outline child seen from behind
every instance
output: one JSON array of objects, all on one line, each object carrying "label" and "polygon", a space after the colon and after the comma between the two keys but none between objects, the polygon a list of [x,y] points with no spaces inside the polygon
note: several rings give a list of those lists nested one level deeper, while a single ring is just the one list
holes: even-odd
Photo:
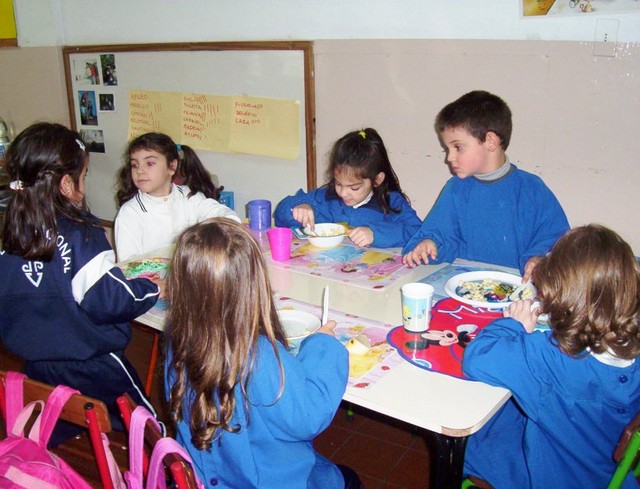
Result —
[{"label": "child seen from behind", "polygon": [[[3,276],[0,282],[0,335],[2,342],[11,352],[25,359],[25,372],[30,378],[53,385],[64,384],[105,402],[112,414],[112,424],[117,428],[123,428],[115,401],[118,396],[127,393],[153,411],[145,396],[138,374],[123,354],[131,338],[131,321],[152,307],[160,296],[162,281],[156,283],[144,278],[127,280],[120,269],[114,265],[115,255],[97,218],[88,211],[84,197],[89,158],[79,134],[59,124],[37,123],[18,134],[7,154],[7,169],[12,180],[10,186],[12,190],[3,231],[0,264]],[[65,434],[54,432],[53,444],[63,440]]]},{"label": "child seen from behind", "polygon": [[[549,254],[535,268],[534,277],[541,305],[539,310],[531,311],[531,300],[515,302],[504,313],[505,317],[485,327],[466,348],[463,361],[463,371],[469,378],[509,389],[522,411],[521,422],[509,427],[492,426],[497,432],[510,431],[511,437],[494,436],[491,430],[478,432],[470,438],[465,459],[465,473],[480,477],[497,488],[605,487],[616,467],[611,455],[624,428],[640,410],[640,363],[636,360],[640,353],[640,269],[631,248],[613,231],[599,225],[590,225],[571,230],[557,242]],[[538,312],[548,313],[551,331],[534,332]],[[639,487],[631,474],[623,487]]]},{"label": "child seen from behind", "polygon": [[319,189],[306,193],[300,190],[294,195],[287,197],[279,203],[274,214],[276,226],[310,226],[312,230],[315,223],[330,222],[346,222],[351,229],[347,233],[356,246],[395,247],[404,246],[405,242],[420,228],[420,220],[402,191],[397,177],[392,167],[383,140],[375,129],[368,128],[348,133],[335,143],[331,152],[327,174],[330,182]]},{"label": "child seen from behind", "polygon": [[361,488],[357,474],[345,467],[338,467],[315,451],[311,441],[330,424],[345,391],[349,368],[347,350],[333,336],[335,322],[331,321],[303,341],[296,358],[287,351],[285,335],[276,311],[266,265],[258,244],[242,225],[227,219],[214,218],[187,229],[178,240],[168,282],[170,308],[167,335],[168,344],[165,384],[172,414],[177,424],[177,438],[190,453],[202,481],[219,488],[302,489]]},{"label": "child seen from behind", "polygon": [[[126,164],[119,170],[117,199],[120,209],[115,221],[115,237],[118,260],[122,261],[134,256],[171,245],[182,231],[189,226],[211,217],[222,216],[241,222],[235,211],[217,202],[218,193],[209,174],[193,149],[185,145],[178,147],[169,136],[159,133],[146,133],[132,140],[126,152]],[[172,183],[177,174],[184,185]]]},{"label": "child seen from behind", "polygon": [[419,231],[407,243],[403,250],[403,261],[410,266],[430,263],[449,262],[459,258],[501,265],[519,269],[525,281],[529,279],[535,266],[561,235],[569,229],[567,218],[555,196],[539,177],[517,168],[507,157],[505,152],[509,145],[512,129],[511,111],[503,99],[484,91],[474,91],[466,94],[443,108],[436,118],[435,129],[446,152],[446,159],[454,176],[447,182],[438,199],[424,221]]}]

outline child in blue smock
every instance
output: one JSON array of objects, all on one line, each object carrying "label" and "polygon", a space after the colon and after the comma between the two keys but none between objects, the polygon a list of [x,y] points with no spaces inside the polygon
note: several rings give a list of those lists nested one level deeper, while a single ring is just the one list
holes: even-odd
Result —
[{"label": "child in blue smock", "polygon": [[[463,371],[469,378],[509,389],[521,410],[520,420],[510,426],[494,423],[491,430],[483,430],[470,437],[465,458],[465,474],[479,477],[497,488],[605,488],[616,467],[612,457],[616,443],[624,428],[640,410],[640,327],[640,268],[629,245],[611,230],[596,224],[571,230],[557,242],[549,254],[535,268],[534,277],[541,303],[540,309],[532,311],[530,300],[516,302],[506,309],[503,318],[485,327],[467,347],[463,358]],[[534,332],[538,312],[548,313],[551,331]],[[630,474],[623,487],[637,488],[638,484]]]},{"label": "child in blue smock", "polygon": [[199,476],[208,486],[223,489],[359,489],[362,485],[353,470],[335,465],[314,450],[312,440],[330,424],[345,391],[349,368],[347,350],[334,338],[332,321],[304,340],[296,358],[287,350],[285,335],[276,311],[266,265],[258,244],[242,225],[225,218],[213,218],[187,229],[178,240],[168,282],[170,307],[166,333],[169,347],[165,380],[172,415],[177,425],[177,438],[190,453]]},{"label": "child in blue smock", "polygon": [[419,231],[407,243],[403,250],[403,260],[410,267],[425,263],[451,262],[456,258],[492,263],[519,269],[525,280],[529,279],[536,264],[551,248],[557,239],[570,228],[564,212],[555,196],[539,177],[518,168],[508,160],[505,152],[509,144],[512,130],[511,111],[505,102],[497,96],[484,91],[473,91],[444,107],[436,118],[435,127],[447,155],[447,161],[454,176],[447,182],[434,206],[425,219]]},{"label": "child in blue smock", "polygon": [[371,246],[382,248],[404,246],[407,240],[417,232],[421,223],[408,198],[402,191],[397,177],[392,167],[383,141],[375,129],[368,128],[358,131],[350,132],[338,140],[333,146],[327,172],[329,183],[318,189],[306,193],[300,190],[294,195],[284,198],[278,205],[274,214],[276,226],[292,227],[305,226],[313,227],[315,223],[330,222],[346,222],[350,228],[348,235],[356,246]]}]

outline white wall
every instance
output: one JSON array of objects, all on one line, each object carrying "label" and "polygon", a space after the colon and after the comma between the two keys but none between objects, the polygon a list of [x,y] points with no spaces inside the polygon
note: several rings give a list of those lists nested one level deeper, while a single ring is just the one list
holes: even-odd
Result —
[{"label": "white wall", "polygon": [[612,14],[610,9],[639,0],[592,0],[595,13],[560,17],[521,17],[521,0],[325,0],[319,1],[299,0],[89,0],[15,0],[20,46],[167,42],[190,41],[364,39],[476,39],[593,41],[598,18],[614,18],[618,20],[618,41],[624,43],[640,41],[640,13]]},{"label": "white wall", "polygon": [[[297,39],[315,40],[318,177],[322,181],[326,153],[334,139],[357,126],[375,125],[386,139],[403,185],[423,218],[448,175],[431,124],[438,109],[471,88],[491,89],[505,98],[513,109],[515,131],[509,154],[521,167],[541,175],[558,196],[574,226],[595,220],[618,230],[640,255],[640,228],[635,221],[640,214],[638,148],[640,137],[640,13],[612,14],[609,8],[640,0],[591,0],[598,13],[563,17],[523,18],[520,13],[521,0],[324,0],[318,3],[305,0],[171,0],[15,0],[20,46],[45,46],[194,41]],[[57,119],[66,96],[59,84],[61,71],[46,67],[55,83],[49,83],[36,57],[43,53],[51,61],[51,48],[0,50],[0,111],[10,107],[10,118],[26,125],[36,113],[43,119]],[[596,23],[613,19],[618,26],[617,41],[610,57],[594,56]],[[423,56],[426,75],[408,76],[401,63]],[[30,76],[40,79],[37,98],[27,83],[18,94],[14,82]],[[423,89],[419,104],[394,103],[409,100]],[[373,103],[376,89],[386,90],[380,103]],[[34,68],[25,68],[26,62],[11,64],[17,55]],[[418,127],[409,126],[418,114]]]}]

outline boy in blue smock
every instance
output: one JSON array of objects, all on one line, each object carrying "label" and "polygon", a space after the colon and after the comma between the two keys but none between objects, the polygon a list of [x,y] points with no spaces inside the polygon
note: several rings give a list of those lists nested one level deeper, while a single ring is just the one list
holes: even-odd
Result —
[{"label": "boy in blue smock", "polygon": [[550,249],[559,237],[570,228],[563,210],[555,196],[539,177],[519,169],[507,159],[506,150],[509,144],[512,130],[511,110],[502,99],[485,91],[472,91],[444,107],[436,117],[435,128],[447,155],[447,161],[454,176],[447,182],[434,206],[423,222],[419,231],[408,241],[403,250],[403,261],[411,267],[424,263],[450,262],[459,258],[496,264],[519,269],[525,280],[529,279],[533,268]]}]

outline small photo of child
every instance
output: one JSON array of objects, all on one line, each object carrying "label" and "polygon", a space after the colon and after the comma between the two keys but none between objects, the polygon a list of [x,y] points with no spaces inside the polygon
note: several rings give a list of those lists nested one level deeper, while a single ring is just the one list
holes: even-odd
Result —
[{"label": "small photo of child", "polygon": [[78,98],[80,115],[81,125],[91,125],[98,126],[98,120],[96,106],[96,99],[94,91],[78,90]]},{"label": "small photo of child", "polygon": [[99,94],[99,111],[115,111],[115,107],[114,94]]},{"label": "small photo of child", "polygon": [[116,73],[116,69],[115,54],[106,54],[104,55],[100,55],[100,59],[102,70],[103,85],[114,86],[118,85],[117,80]]}]

